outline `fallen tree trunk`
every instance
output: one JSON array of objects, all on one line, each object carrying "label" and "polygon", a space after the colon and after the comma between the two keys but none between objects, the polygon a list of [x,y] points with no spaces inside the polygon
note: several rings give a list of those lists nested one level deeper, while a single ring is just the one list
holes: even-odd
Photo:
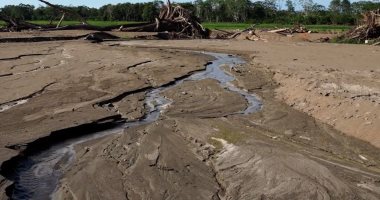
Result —
[{"label": "fallen tree trunk", "polygon": [[253,24],[252,26],[241,31],[231,32],[223,30],[215,29],[223,33],[225,34],[218,34],[215,39],[234,39],[243,34],[244,33],[248,33],[252,36],[256,36],[256,37],[260,38],[255,32],[255,28],[256,24]]},{"label": "fallen tree trunk", "polygon": [[158,33],[150,35],[142,35],[134,37],[136,39],[146,39],[150,40],[155,39],[169,40],[174,39],[191,39],[191,37],[185,34],[178,33],[174,32],[158,32]]},{"label": "fallen tree trunk", "polygon": [[281,28],[283,29],[278,29],[267,31],[270,33],[276,33],[283,32],[289,30],[286,28]]}]

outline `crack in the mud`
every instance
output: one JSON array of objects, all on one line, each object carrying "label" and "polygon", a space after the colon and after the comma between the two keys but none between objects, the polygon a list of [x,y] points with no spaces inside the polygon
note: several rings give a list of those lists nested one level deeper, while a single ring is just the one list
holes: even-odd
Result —
[{"label": "crack in the mud", "polygon": [[36,68],[35,68],[25,71],[25,73],[37,71],[43,67],[38,67]]},{"label": "crack in the mud", "polygon": [[90,34],[84,34],[86,35],[72,36],[65,36],[47,37],[37,37],[19,38],[0,38],[0,43],[15,42],[35,42],[52,41],[57,41],[72,40],[76,40],[87,37]]},{"label": "crack in the mud", "polygon": [[142,65],[153,62],[155,61],[147,60],[149,61],[145,61],[134,64],[127,67],[127,70],[137,67],[141,65]]},{"label": "crack in the mud", "polygon": [[174,78],[175,79],[159,86],[154,87],[152,86],[148,86],[138,89],[130,91],[125,92],[118,95],[112,98],[96,103],[95,105],[102,107],[103,107],[108,104],[113,106],[112,104],[120,101],[130,95],[138,93],[150,91],[150,90],[160,88],[167,87],[173,85],[177,82],[181,80],[185,79],[189,77],[195,73],[200,71],[204,71],[206,69],[199,69],[190,72],[182,76]]},{"label": "crack in the mud", "polygon": [[17,102],[23,100],[27,100],[37,96],[43,93],[46,89],[47,88],[52,85],[58,82],[52,82],[46,85],[42,88],[41,89],[26,96],[13,100],[3,103],[0,104],[0,111],[1,113],[1,108],[5,106],[10,105],[17,104]]},{"label": "crack in the mud", "polygon": [[4,77],[11,76],[14,74],[12,73],[7,73],[5,74],[0,74],[0,77]]},{"label": "crack in the mud", "polygon": [[257,156],[255,155],[254,155],[250,157],[246,160],[232,165],[224,168],[220,169],[220,171],[224,171],[234,169],[240,166],[241,165],[245,164],[249,162]]},{"label": "crack in the mud", "polygon": [[[10,67],[11,70],[17,67],[23,66],[26,65],[36,64],[41,62],[41,60],[37,60],[37,61],[26,63],[21,64],[17,65],[12,65],[14,66]],[[49,55],[53,55],[51,54],[46,54]]]},{"label": "crack in the mud", "polygon": [[218,187],[219,188],[216,194],[215,194],[218,199],[223,199],[224,194],[226,190],[226,189],[223,185],[221,181],[219,180],[217,176],[218,176],[218,173],[214,166],[212,164],[211,169],[213,172],[213,176]]},{"label": "crack in the mud", "polygon": [[129,70],[133,68],[135,68],[142,65],[155,62],[162,60],[164,60],[168,58],[171,58],[169,57],[164,57],[166,58],[162,58],[154,60],[150,60],[144,61],[128,66],[127,67],[126,69]]},{"label": "crack in the mud", "polygon": [[374,97],[372,96],[377,97],[380,95],[378,93],[374,93],[372,94],[364,94],[356,95],[349,98],[353,99],[365,97]]},{"label": "crack in the mud", "polygon": [[36,53],[34,54],[25,54],[19,55],[15,57],[4,58],[0,58],[0,61],[4,61],[15,60],[20,59],[24,57],[38,56],[49,55],[53,55],[51,54]]},{"label": "crack in the mud", "polygon": [[96,103],[95,105],[102,107],[105,105],[110,104],[112,104],[120,101],[130,95],[142,92],[150,91],[148,90],[155,89],[151,86],[148,86],[134,90],[125,92],[118,95],[112,98]]}]

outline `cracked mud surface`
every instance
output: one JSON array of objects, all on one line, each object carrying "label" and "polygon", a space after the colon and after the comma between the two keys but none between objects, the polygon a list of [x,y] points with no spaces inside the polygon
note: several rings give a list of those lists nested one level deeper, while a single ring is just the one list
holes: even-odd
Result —
[{"label": "cracked mud surface", "polygon": [[[203,69],[205,64],[213,58],[199,54],[170,49],[175,48],[204,49],[241,53],[248,63],[236,66],[228,72],[235,76],[234,85],[259,96],[263,104],[261,111],[247,115],[235,114],[246,108],[247,103],[242,96],[223,88],[213,79],[190,80],[164,91],[162,95],[172,101],[157,121],[150,124],[127,128],[121,133],[89,141],[75,146],[76,157],[72,166],[66,170],[54,198],[59,199],[272,199],[380,199],[380,150],[366,142],[347,136],[322,120],[316,119],[297,107],[297,102],[291,107],[288,99],[283,100],[281,96],[299,90],[291,80],[283,76],[287,67],[274,69],[256,62],[267,61],[266,47],[254,52],[243,45],[232,42],[230,50],[226,49],[224,42],[208,41],[203,44],[192,41],[171,41],[167,43],[156,41],[136,41],[130,45],[111,46],[107,43],[99,45],[82,42],[49,42],[39,43],[39,49],[30,51],[25,46],[34,44],[12,44],[2,58],[19,58],[11,60],[0,60],[1,68],[0,74],[12,74],[0,77],[1,88],[0,105],[29,97],[27,102],[0,112],[1,125],[0,130],[0,162],[7,160],[19,152],[4,147],[29,142],[48,135],[52,131],[73,127],[106,117],[121,116],[127,120],[141,119],[146,112],[145,97],[146,90],[164,85],[178,78]],[[0,176],[0,188],[5,189],[10,183]],[[373,102],[373,95],[364,97],[360,94],[354,98],[369,98]],[[335,91],[329,91],[333,96],[338,94],[343,85]],[[302,71],[291,75],[302,77]],[[286,56],[279,56],[279,60],[286,60]],[[138,49],[132,45],[144,46]],[[144,48],[149,45],[158,48]],[[368,84],[374,83],[368,78]],[[292,85],[294,89],[286,89]]]},{"label": "cracked mud surface", "polygon": [[[36,139],[47,135],[52,131],[87,123],[102,118],[120,114],[96,105],[98,103],[112,99],[127,92],[134,93],[133,91],[143,88],[156,87],[169,82],[180,76],[185,75],[195,70],[203,69],[208,57],[174,51],[167,51],[172,56],[167,56],[159,50],[145,50],[137,51],[132,48],[119,49],[114,47],[110,47],[85,43],[57,42],[54,43],[39,43],[39,48],[31,48],[32,44],[16,44],[1,55],[5,57],[18,57],[23,54],[20,59],[9,61],[0,61],[2,66],[0,70],[5,73],[14,72],[14,76],[0,77],[0,82],[2,94],[0,98],[0,106],[2,107],[23,99],[27,100],[27,103],[19,104],[0,112],[2,122],[0,130],[1,140],[1,147],[8,145],[31,142]],[[131,97],[114,100],[122,109],[121,114],[127,118],[137,118],[144,113],[140,106],[124,105]],[[158,60],[161,59],[167,60],[169,64],[161,62],[153,64],[146,63],[150,68],[150,72],[129,71],[127,67],[135,65],[143,60]],[[187,61],[181,63],[182,67],[171,64],[176,56],[187,56]],[[24,72],[28,69],[42,66],[42,70],[30,72]],[[0,160],[4,161],[9,155],[0,151]],[[29,48],[41,53],[26,54]],[[154,72],[158,75],[147,79],[148,75]],[[50,52],[49,55],[41,56],[44,52]],[[37,62],[36,64],[25,64]]]}]

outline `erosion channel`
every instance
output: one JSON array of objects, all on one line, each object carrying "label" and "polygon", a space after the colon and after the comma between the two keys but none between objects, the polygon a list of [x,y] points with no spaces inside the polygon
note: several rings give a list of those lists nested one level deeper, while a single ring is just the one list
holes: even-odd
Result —
[{"label": "erosion channel", "polygon": [[[207,79],[213,79],[218,81],[220,86],[231,92],[235,92],[243,96],[247,102],[247,108],[237,113],[231,113],[228,115],[243,114],[250,114],[260,109],[262,105],[254,94],[250,94],[246,91],[234,86],[231,82],[235,80],[234,76],[228,72],[237,64],[244,64],[243,60],[235,56],[218,53],[203,52],[204,54],[215,57],[215,60],[207,65],[206,70],[198,72],[161,87],[147,90],[145,98],[145,105],[148,111],[142,119],[131,121],[125,121],[121,119],[117,122],[108,123],[106,120],[91,132],[93,128],[84,126],[71,130],[81,134],[70,134],[68,129],[67,132],[70,138],[62,140],[57,140],[51,139],[49,146],[38,144],[42,141],[37,139],[36,144],[32,143],[26,147],[26,154],[17,157],[10,161],[14,167],[14,171],[8,172],[5,176],[15,183],[8,188],[8,195],[13,199],[49,199],[57,189],[63,174],[71,165],[76,156],[74,147],[79,144],[104,137],[113,134],[122,134],[126,129],[137,126],[152,123],[159,119],[160,114],[173,102],[162,95],[163,92],[186,81],[195,81]],[[49,142],[50,138],[44,138]],[[106,104],[102,106],[113,106]],[[229,67],[223,69],[226,65]],[[28,151],[28,148],[34,149]]]}]

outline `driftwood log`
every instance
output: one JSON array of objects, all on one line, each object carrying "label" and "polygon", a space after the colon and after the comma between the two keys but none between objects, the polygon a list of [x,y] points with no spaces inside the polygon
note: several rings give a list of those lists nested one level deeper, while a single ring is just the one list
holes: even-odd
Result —
[{"label": "driftwood log", "polygon": [[216,30],[223,33],[224,34],[217,34],[216,39],[234,39],[240,35],[242,35],[244,33],[248,33],[253,36],[257,36],[255,37],[260,38],[260,36],[256,34],[255,29],[255,24],[252,25],[252,26],[241,31],[235,31],[235,32],[223,30],[217,29]]},{"label": "driftwood log", "polygon": [[310,31],[306,28],[303,26],[299,24],[294,25],[292,28],[283,28],[271,30],[267,31],[270,33],[275,33],[286,36],[289,35],[291,35],[295,33],[310,33]]}]

